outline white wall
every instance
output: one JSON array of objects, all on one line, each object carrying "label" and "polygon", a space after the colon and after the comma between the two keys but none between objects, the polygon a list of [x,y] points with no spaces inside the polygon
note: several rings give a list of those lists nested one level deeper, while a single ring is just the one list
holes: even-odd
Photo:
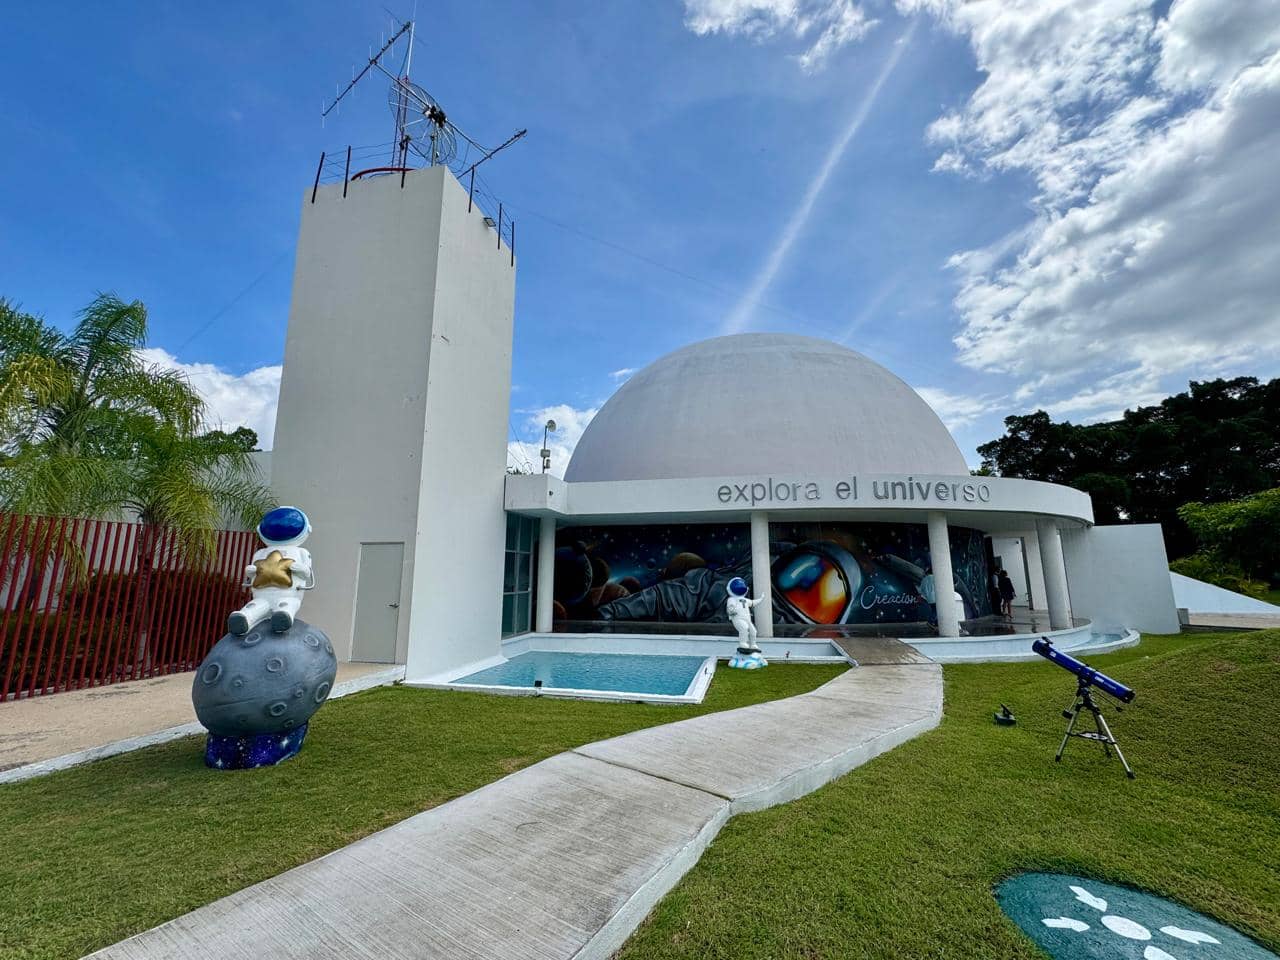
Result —
[{"label": "white wall", "polygon": [[1170,575],[1176,605],[1193,613],[1219,613],[1273,615],[1280,615],[1280,607],[1263,601],[1170,571]]},{"label": "white wall", "polygon": [[249,453],[249,457],[250,461],[255,469],[259,480],[264,483],[269,483],[271,478],[272,466],[272,452],[269,450],[256,450]]},{"label": "white wall", "polygon": [[1114,632],[1123,627],[1154,633],[1177,633],[1180,629],[1160,526],[1156,524],[1101,526],[1075,530],[1065,529],[1061,532],[1073,616],[1091,619],[1100,632]]},{"label": "white wall", "polygon": [[1031,597],[1031,609],[1038,610],[1047,610],[1047,592],[1044,577],[1044,572],[1037,533],[1033,530],[1022,536],[1022,543],[1026,553],[1027,574],[1029,579],[1028,586]]},{"label": "white wall", "polygon": [[[430,621],[454,622],[467,614],[478,624],[472,640],[485,630],[495,651],[499,641],[502,541],[490,528],[501,527],[514,271],[479,209],[466,213],[466,195],[443,166],[394,177],[352,182],[344,199],[342,183],[322,186],[313,205],[305,190],[272,461],[272,488],[281,501],[307,510],[315,529],[309,542],[318,586],[307,598],[301,615],[330,633],[341,656],[350,655],[360,542],[404,542],[397,660],[406,659],[411,622],[420,641],[431,641]],[[450,596],[415,581],[414,572],[426,552],[432,577],[444,577],[442,555],[452,555],[460,569],[446,577],[457,592]],[[430,609],[441,600],[458,610]]]},{"label": "white wall", "polygon": [[509,248],[498,247],[497,234],[485,224],[478,210],[468,214],[466,191],[451,177],[445,178],[423,439],[423,470],[419,503],[412,598],[414,613],[409,639],[407,671],[409,678],[437,673],[500,653],[502,588],[506,529],[504,491],[507,457],[515,275]]},{"label": "white wall", "polygon": [[[1000,537],[992,536],[992,552],[1010,576],[1016,595],[1014,600],[1015,604],[1030,606],[1028,599],[1027,572],[1024,558],[1022,537]],[[1043,607],[1043,598],[1040,603]]]}]

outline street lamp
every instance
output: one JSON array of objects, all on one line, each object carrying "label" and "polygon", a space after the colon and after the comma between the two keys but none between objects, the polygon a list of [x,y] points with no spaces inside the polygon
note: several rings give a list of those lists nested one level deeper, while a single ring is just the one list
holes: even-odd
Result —
[{"label": "street lamp", "polygon": [[544,438],[542,448],[540,452],[542,459],[542,471],[544,474],[548,472],[550,467],[550,451],[548,445],[548,432],[556,432],[557,426],[553,419],[549,419],[544,426]]}]

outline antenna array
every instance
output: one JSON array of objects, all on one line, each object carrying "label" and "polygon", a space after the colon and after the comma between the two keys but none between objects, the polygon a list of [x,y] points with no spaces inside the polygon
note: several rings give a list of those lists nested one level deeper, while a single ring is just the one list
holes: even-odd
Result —
[{"label": "antenna array", "polygon": [[[354,70],[350,82],[335,93],[334,99],[322,107],[322,120],[336,111],[361,80],[373,72],[383,73],[391,82],[387,99],[396,124],[390,166],[363,172],[368,173],[403,173],[410,168],[410,154],[430,165],[448,165],[460,179],[474,172],[478,166],[526,135],[527,131],[522,128],[497,147],[490,149],[483,146],[453,123],[438,102],[423,88],[410,79],[416,23],[410,20],[399,25],[397,29],[367,61],[358,73]],[[407,43],[401,66],[397,73],[392,73],[385,64],[395,46],[407,36]],[[473,149],[480,155],[468,165]]]}]

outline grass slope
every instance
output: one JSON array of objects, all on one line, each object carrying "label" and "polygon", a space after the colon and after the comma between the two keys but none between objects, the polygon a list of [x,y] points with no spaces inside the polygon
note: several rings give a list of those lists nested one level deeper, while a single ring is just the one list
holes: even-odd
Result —
[{"label": "grass slope", "polygon": [[516,770],[577,745],[690,716],[803,693],[836,676],[843,667],[785,665],[759,673],[719,670],[702,705],[675,707],[490,696],[387,687],[332,702],[315,717],[302,754],[275,769],[215,774],[203,767],[201,741],[190,738],[18,784],[0,786],[0,958],[75,958],[314,858],[415,813],[471,791]]},{"label": "grass slope", "polygon": [[[732,819],[692,872],[670,893],[620,953],[621,960],[789,958],[1028,958],[1042,956],[997,907],[990,887],[1007,874],[1029,869],[1070,872],[1151,889],[1234,926],[1275,949],[1280,935],[1280,631],[1250,634],[1149,637],[1137,648],[1089,660],[1137,690],[1138,700],[1121,714],[1104,710],[1139,778],[1132,782],[1093,745],[1073,740],[1060,766],[1051,760],[1065,724],[1059,713],[1074,692],[1073,677],[1048,663],[947,667],[945,717],[941,726],[795,803]],[[1002,700],[1017,713],[1018,726],[997,729],[990,716]]]}]

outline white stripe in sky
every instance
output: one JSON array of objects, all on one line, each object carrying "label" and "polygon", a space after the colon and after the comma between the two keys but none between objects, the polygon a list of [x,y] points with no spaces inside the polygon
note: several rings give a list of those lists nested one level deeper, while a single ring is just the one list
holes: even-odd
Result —
[{"label": "white stripe in sky", "polygon": [[806,226],[818,198],[833,172],[874,106],[882,87],[892,73],[911,40],[917,23],[914,19],[900,38],[894,44],[881,70],[855,110],[848,125],[832,146],[799,205],[779,237],[762,268],[725,322],[723,334],[741,332],[752,319],[764,295],[780,271],[794,244]]},{"label": "white stripe in sky", "polygon": [[886,301],[896,290],[906,275],[906,269],[899,269],[891,277],[881,284],[870,300],[866,301],[859,312],[845,329],[838,337],[834,338],[837,343],[848,346],[850,338],[880,311]]}]

